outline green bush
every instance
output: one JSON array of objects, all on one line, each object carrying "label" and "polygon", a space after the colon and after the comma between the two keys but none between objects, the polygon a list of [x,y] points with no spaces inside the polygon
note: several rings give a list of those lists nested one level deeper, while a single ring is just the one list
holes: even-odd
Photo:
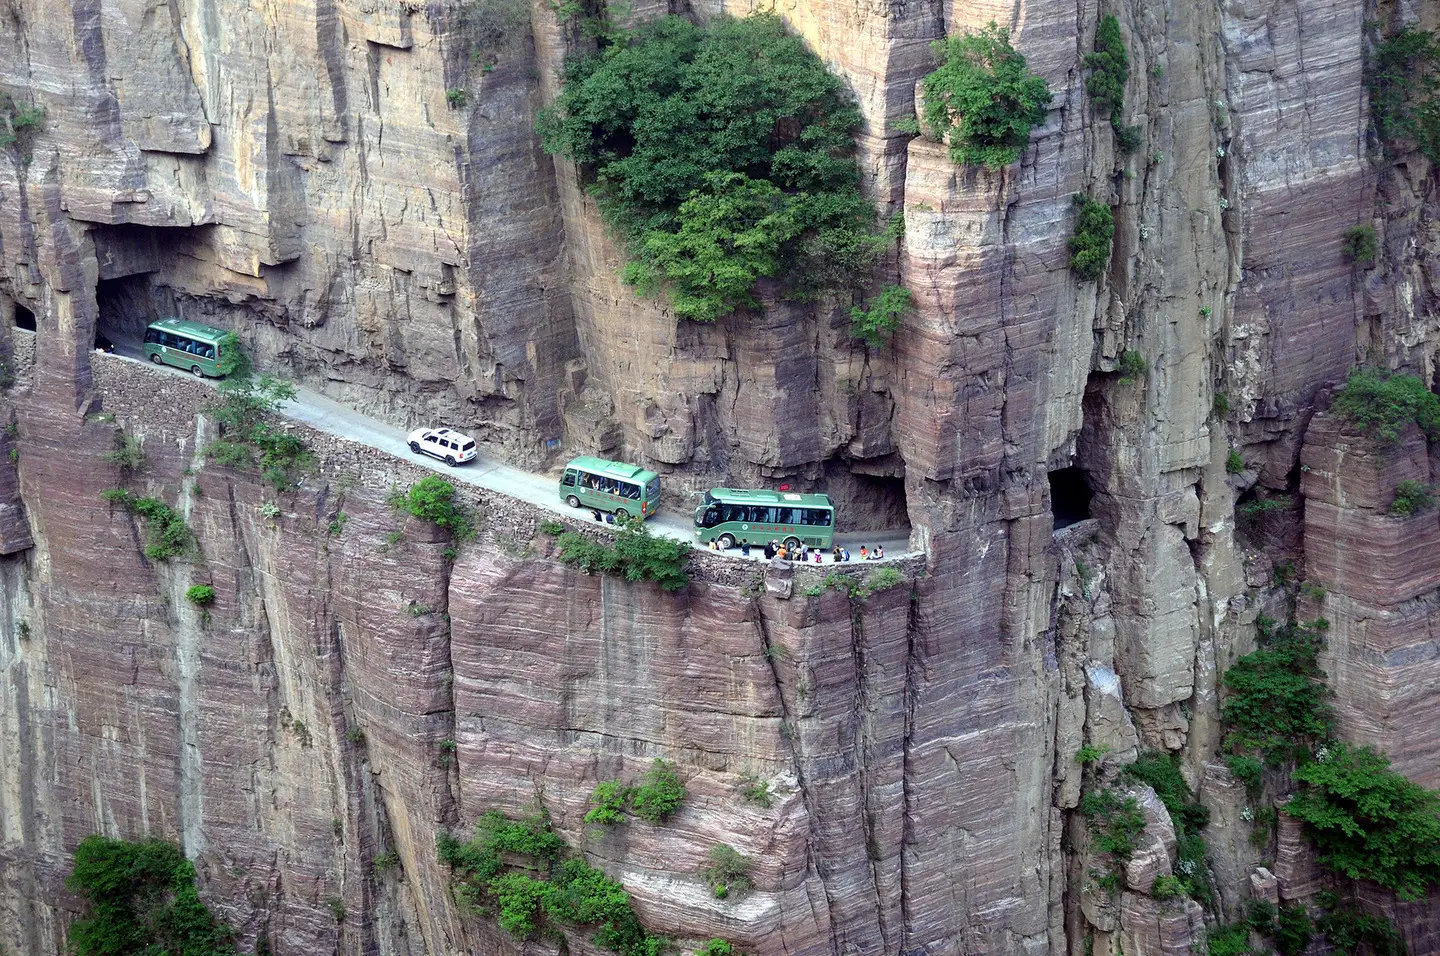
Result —
[{"label": "green bush", "polygon": [[1096,846],[1101,852],[1113,854],[1121,859],[1126,859],[1134,852],[1134,839],[1144,831],[1146,825],[1144,813],[1133,796],[1120,797],[1115,791],[1108,789],[1087,792],[1081,802],[1081,812],[1086,818]]},{"label": "green bush", "polygon": [[468,100],[468,92],[462,88],[451,88],[446,90],[445,94],[445,98],[447,106],[452,109],[464,108]]},{"label": "green bush", "polygon": [[467,912],[493,912],[503,930],[520,939],[530,939],[543,932],[553,934],[556,926],[592,926],[594,943],[624,956],[662,956],[667,941],[648,933],[636,918],[624,887],[579,858],[566,856],[567,848],[542,815],[514,822],[493,809],[480,817],[473,839],[465,844],[446,834],[437,840],[438,857],[452,869],[452,882],[457,900]]},{"label": "green bush", "polygon": [[1125,776],[1150,786],[1167,808],[1180,836],[1198,831],[1208,825],[1210,814],[1208,809],[1199,804],[1182,774],[1177,756],[1159,751],[1144,751],[1136,761],[1125,769]]},{"label": "green bush", "polygon": [[748,875],[752,860],[727,844],[717,844],[711,848],[709,855],[710,862],[702,871],[707,884],[717,899],[736,899],[747,893],[751,885]]},{"label": "green bush", "polygon": [[126,433],[122,430],[116,430],[116,448],[109,452],[104,453],[103,458],[106,462],[117,466],[121,472],[126,473],[137,471],[143,464],[145,456],[139,441],[133,436]]},{"label": "green bush", "polygon": [[418,519],[428,521],[449,532],[456,541],[468,541],[473,539],[476,533],[473,515],[468,507],[456,500],[456,489],[451,483],[435,475],[430,475],[411,486],[406,492],[395,491],[390,498],[391,505]]},{"label": "green bush", "polygon": [[589,573],[617,573],[630,581],[652,580],[666,590],[680,590],[690,582],[686,569],[692,547],[687,543],[652,535],[640,520],[634,520],[625,524],[617,530],[613,545],[594,540],[577,532],[566,532],[557,539],[558,555],[561,561]]},{"label": "green bush", "polygon": [[627,243],[626,279],[644,295],[664,290],[679,317],[707,322],[740,308],[757,307],[751,290],[759,278],[780,278],[798,297],[855,286],[890,239],[876,233],[874,208],[861,197],[852,136],[862,120],[843,85],[774,13],[755,13],[741,20],[720,15],[699,26],[679,16],[665,16],[628,30],[610,30],[598,51],[570,62],[554,106],[541,111],[537,125],[544,151],[574,160],[607,222]]},{"label": "green bush", "polygon": [[1391,770],[1388,758],[1369,748],[1331,742],[1315,755],[1317,759],[1295,770],[1294,779],[1303,786],[1286,807],[1288,813],[1305,824],[1308,835],[1317,847],[1321,864],[1349,878],[1372,881],[1395,892],[1401,900],[1419,900],[1440,881],[1440,794],[1426,789]]},{"label": "green bush", "polygon": [[1072,253],[1069,266],[1083,281],[1095,281],[1102,275],[1110,259],[1112,237],[1114,233],[1114,223],[1112,211],[1107,205],[1077,194],[1075,200],[1077,211],[1075,230],[1068,243]]},{"label": "green bush", "polygon": [[768,809],[773,806],[773,796],[769,782],[752,777],[747,777],[743,782],[741,794],[743,799],[747,802]]},{"label": "green bush", "polygon": [[1118,19],[1112,15],[1101,16],[1096,32],[1094,52],[1085,55],[1083,62],[1090,74],[1086,81],[1086,88],[1097,110],[1116,121],[1122,117],[1124,90],[1129,74],[1129,62]]},{"label": "green bush", "polygon": [[985,28],[935,42],[935,50],[943,65],[923,79],[924,125],[937,138],[950,133],[950,156],[955,163],[997,169],[1016,161],[1027,145],[1033,127],[1044,121],[1052,96],[1045,81],[1031,72],[1023,55],[1014,50],[1007,32],[992,22]]},{"label": "green bush", "polygon": [[1307,625],[1293,624],[1260,628],[1262,647],[1240,659],[1224,673],[1222,681],[1227,691],[1221,713],[1228,730],[1224,745],[1232,752],[1258,751],[1273,765],[1304,758],[1314,744],[1329,738],[1334,720],[1323,675],[1316,660],[1322,647],[1324,626],[1318,621]]},{"label": "green bush", "polygon": [[1148,371],[1148,364],[1143,356],[1137,351],[1130,349],[1125,349],[1120,355],[1117,369],[1120,373],[1120,384],[1127,385],[1143,379]]},{"label": "green bush", "polygon": [[196,894],[194,867],[174,845],[158,840],[135,842],[90,835],[76,849],[72,871],[65,884],[85,901],[85,915],[73,921],[69,929],[69,940],[75,956],[121,956],[125,954],[185,954],[189,956],[234,956],[231,928],[217,920]]},{"label": "green bush", "polygon": [[1379,243],[1375,229],[1369,225],[1357,225],[1346,232],[1342,252],[1346,261],[1368,267],[1373,263],[1379,251]]},{"label": "green bush", "polygon": [[1407,950],[1403,939],[1387,918],[1360,913],[1352,907],[1339,907],[1338,900],[1329,894],[1330,898],[1321,901],[1330,911],[1321,916],[1316,926],[1338,953],[1349,954],[1367,953],[1371,956],[1406,956]]},{"label": "green bush", "polygon": [[902,315],[912,307],[913,299],[908,289],[897,285],[884,286],[871,302],[869,310],[856,306],[849,309],[852,321],[852,335],[875,347],[883,346],[890,338],[898,327]]},{"label": "green bush", "polygon": [[1234,777],[1242,783],[1253,799],[1261,793],[1262,782],[1263,764],[1255,758],[1241,755],[1231,754],[1225,756],[1226,765]]},{"label": "green bush", "polygon": [[1184,885],[1177,877],[1170,875],[1161,875],[1154,880],[1149,895],[1157,900],[1164,901],[1174,900],[1183,897],[1185,893]]},{"label": "green bush", "polygon": [[734,956],[734,950],[732,945],[728,940],[713,938],[696,950],[695,956]]},{"label": "green bush", "polygon": [[1394,499],[1388,510],[1391,515],[1407,517],[1427,510],[1435,505],[1432,487],[1412,479],[1401,480],[1397,485]]},{"label": "green bush", "polygon": [[630,788],[621,781],[604,781],[598,784],[592,793],[591,800],[591,808],[584,817],[585,823],[599,823],[605,825],[613,825],[624,821],[624,811],[631,794]]},{"label": "green bush", "polygon": [[215,589],[209,585],[200,584],[187,588],[186,597],[191,603],[201,607],[207,607],[214,602],[216,595]]},{"label": "green bush", "polygon": [[1440,438],[1440,400],[1415,376],[1400,373],[1387,374],[1371,367],[1352,370],[1343,389],[1332,403],[1332,411],[1346,418],[1367,435],[1388,444],[1397,440],[1403,428],[1413,420],[1429,438]]},{"label": "green bush", "polygon": [[1206,946],[1209,956],[1251,956],[1254,952],[1249,945],[1249,927],[1242,923],[1217,926],[1206,931]]},{"label": "green bush", "polygon": [[546,519],[540,523],[539,530],[543,533],[553,537],[557,537],[565,532],[565,525],[559,521],[551,519]]},{"label": "green bush", "polygon": [[640,818],[656,823],[662,822],[678,810],[686,795],[686,790],[677,773],[673,763],[656,758],[651,767],[629,794],[631,811]]},{"label": "green bush", "polygon": [[301,477],[313,470],[313,456],[302,439],[274,423],[271,415],[296,395],[294,386],[269,376],[254,377],[252,364],[237,335],[232,332],[221,338],[217,368],[225,376],[218,386],[219,402],[210,409],[220,427],[222,438],[207,447],[207,454],[223,465],[239,468],[258,465],[263,479],[281,492],[295,488]]},{"label": "green bush", "polygon": [[1099,762],[1110,752],[1110,747],[1104,744],[1097,746],[1084,745],[1078,750],[1075,756],[1074,760],[1082,765]]},{"label": "green bush", "polygon": [[1377,127],[1382,137],[1388,141],[1410,142],[1433,161],[1440,162],[1440,79],[1435,71],[1440,67],[1440,44],[1432,33],[1408,28],[1376,45],[1367,75],[1367,83]]},{"label": "green bush", "polygon": [[1271,935],[1281,956],[1299,956],[1307,947],[1314,931],[1314,925],[1303,904],[1288,904],[1280,907]]},{"label": "green bush", "polygon": [[187,555],[194,548],[193,536],[183,517],[159,499],[139,496],[122,489],[109,489],[102,493],[101,498],[112,504],[117,504],[144,522],[146,533],[144,548],[144,555],[151,560],[162,561]]},{"label": "green bush", "polygon": [[1246,470],[1246,464],[1244,458],[1238,450],[1233,448],[1228,451],[1225,469],[1228,474],[1240,474]]}]

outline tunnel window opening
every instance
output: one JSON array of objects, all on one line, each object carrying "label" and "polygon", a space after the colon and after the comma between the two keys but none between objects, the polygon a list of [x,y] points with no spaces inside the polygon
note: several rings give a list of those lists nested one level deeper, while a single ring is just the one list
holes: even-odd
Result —
[{"label": "tunnel window opening", "polygon": [[1057,530],[1090,518],[1092,493],[1081,467],[1072,466],[1048,472],[1054,527]]},{"label": "tunnel window opening", "polygon": [[36,319],[34,313],[28,308],[17,303],[15,307],[15,327],[21,329],[33,332],[37,331]]}]

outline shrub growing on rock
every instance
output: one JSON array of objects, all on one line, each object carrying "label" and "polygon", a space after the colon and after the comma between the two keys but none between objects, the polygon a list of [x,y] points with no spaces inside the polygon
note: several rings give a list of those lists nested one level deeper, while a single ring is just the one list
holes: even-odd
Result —
[{"label": "shrub growing on rock", "polygon": [[1391,770],[1388,758],[1372,749],[1330,742],[1308,763],[1296,770],[1293,778],[1303,786],[1286,807],[1287,813],[1306,824],[1306,831],[1319,850],[1319,863],[1351,879],[1370,880],[1396,893],[1401,900],[1419,900],[1440,882],[1440,796]]},{"label": "shrub growing on rock", "polygon": [[1367,435],[1387,444],[1395,442],[1406,425],[1413,421],[1431,438],[1440,437],[1440,401],[1416,376],[1400,373],[1389,374],[1373,368],[1362,368],[1351,371],[1344,388],[1336,397],[1332,405],[1332,411],[1346,418]]},{"label": "shrub growing on rock", "polygon": [[1086,81],[1086,88],[1097,110],[1103,114],[1118,120],[1122,112],[1125,85],[1129,75],[1129,62],[1118,19],[1113,15],[1101,16],[1096,32],[1094,51],[1083,57],[1084,66],[1092,72]]},{"label": "shrub growing on rock", "polygon": [[1354,227],[1346,232],[1342,252],[1346,261],[1363,266],[1369,266],[1373,263],[1379,251],[1379,241],[1375,230],[1371,225],[1363,224]]},{"label": "shrub growing on rock", "polygon": [[850,287],[862,279],[889,239],[876,234],[874,209],[860,195],[852,139],[861,117],[841,83],[775,13],[755,13],[741,20],[721,15],[700,26],[676,15],[663,17],[629,30],[607,30],[596,53],[571,61],[555,105],[541,112],[537,126],[544,150],[576,161],[607,222],[627,244],[626,279],[644,295],[664,290],[679,317],[703,322],[757,304],[751,289],[762,277],[779,279],[797,296]]},{"label": "shrub growing on rock", "polygon": [[856,306],[850,309],[853,336],[877,347],[884,345],[898,327],[901,316],[912,307],[913,298],[908,289],[897,285],[887,285],[873,298],[869,310]]},{"label": "shrub growing on rock", "polygon": [[456,499],[456,489],[451,483],[434,474],[420,480],[404,492],[395,491],[390,498],[390,503],[399,510],[405,511],[413,517],[430,522],[450,532],[451,536],[458,541],[468,541],[475,537],[475,522],[470,509]]},{"label": "shrub growing on rock", "polygon": [[748,875],[752,860],[727,844],[717,844],[711,848],[709,855],[710,862],[702,871],[707,884],[717,899],[736,899],[748,892],[751,885]]},{"label": "shrub growing on rock", "polygon": [[1070,267],[1083,281],[1095,281],[1102,275],[1109,261],[1114,230],[1113,213],[1108,206],[1077,194],[1075,201],[1077,208],[1075,231],[1068,243],[1072,251]]},{"label": "shrub growing on rock", "polygon": [[638,817],[656,823],[662,822],[678,810],[686,795],[686,790],[677,773],[673,763],[656,758],[638,785],[629,792],[629,800],[632,811]]},{"label": "shrub growing on rock", "polygon": [[187,589],[186,598],[192,603],[200,607],[207,607],[214,602],[216,595],[215,589],[209,585],[194,585]]},{"label": "shrub growing on rock", "polygon": [[146,536],[143,549],[146,557],[156,561],[164,561],[187,555],[194,547],[194,538],[183,517],[158,498],[138,496],[124,489],[109,489],[100,496],[109,503],[119,505],[145,523]]},{"label": "shrub growing on rock", "polygon": [[1028,144],[1031,130],[1044,120],[1052,97],[1046,82],[1029,70],[1026,60],[1010,43],[1008,32],[992,22],[984,28],[936,42],[935,49],[943,64],[922,81],[924,97],[923,121],[929,132],[938,138],[949,132],[951,157],[957,164],[981,166],[996,169],[1015,162]]},{"label": "shrub growing on rock", "polygon": [[1378,130],[1385,140],[1411,143],[1433,161],[1440,162],[1440,78],[1436,72],[1440,65],[1440,43],[1432,32],[1406,28],[1388,39],[1376,44],[1367,77],[1367,83]]},{"label": "shrub growing on rock", "polygon": [[455,894],[462,907],[472,912],[494,912],[502,929],[521,940],[558,932],[558,927],[587,927],[594,930],[592,938],[597,945],[625,956],[662,956],[667,941],[646,931],[634,913],[625,887],[576,856],[570,856],[563,840],[551,830],[548,819],[541,815],[514,822],[493,809],[478,820],[473,839],[464,843],[445,833],[436,840],[440,860],[450,866]]},{"label": "shrub growing on rock", "polygon": [[176,846],[159,840],[135,842],[94,835],[85,838],[76,849],[72,871],[65,885],[85,900],[85,915],[75,920],[69,928],[69,939],[76,956],[111,956],[132,953],[183,953],[187,956],[234,956],[231,928],[217,920],[197,895],[194,868]]},{"label": "shrub growing on rock", "polygon": [[565,532],[557,540],[558,555],[563,562],[579,568],[587,573],[616,573],[631,581],[652,580],[666,590],[680,590],[688,584],[689,578],[686,568],[692,547],[687,543],[653,536],[641,522],[637,520],[626,523],[617,531],[613,546],[576,532]]},{"label": "shrub growing on rock", "polygon": [[1134,839],[1145,830],[1146,823],[1144,814],[1134,796],[1122,797],[1111,788],[1086,793],[1082,799],[1081,812],[1086,818],[1097,848],[1101,853],[1110,853],[1121,859],[1127,859],[1135,849]]},{"label": "shrub growing on rock", "polygon": [[1397,483],[1394,499],[1388,510],[1389,514],[1403,517],[1407,517],[1420,513],[1434,506],[1433,488],[1410,478]]},{"label": "shrub growing on rock", "polygon": [[1260,628],[1261,648],[1241,658],[1225,672],[1222,681],[1227,691],[1221,714],[1228,728],[1225,745],[1233,753],[1258,750],[1272,766],[1304,758],[1315,744],[1330,737],[1334,719],[1323,674],[1317,661],[1326,625],[1319,621],[1308,624],[1265,625]]}]

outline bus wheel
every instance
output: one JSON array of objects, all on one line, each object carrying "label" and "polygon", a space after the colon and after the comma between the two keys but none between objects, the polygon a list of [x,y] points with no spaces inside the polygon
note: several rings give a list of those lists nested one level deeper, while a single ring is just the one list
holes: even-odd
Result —
[{"label": "bus wheel", "polygon": [[152,353],[150,356],[150,360],[153,364],[160,365],[163,361],[161,355],[158,353]]},{"label": "bus wheel", "polygon": [[617,521],[628,521],[630,516],[627,510],[623,508],[619,508],[615,510],[614,514]]},{"label": "bus wheel", "polygon": [[784,539],[783,543],[788,553],[793,553],[799,550],[801,544],[800,540],[796,537],[791,536]]},{"label": "bus wheel", "polygon": [[735,540],[732,535],[727,533],[722,535],[719,539],[718,543],[721,550],[729,550],[735,547]]},{"label": "bus wheel", "polygon": [[566,497],[566,502],[569,507],[578,509],[580,506],[580,502],[577,496],[572,494]]},{"label": "bus wheel", "polygon": [[204,376],[203,370],[197,365],[191,367],[191,374],[198,378],[203,378]]}]

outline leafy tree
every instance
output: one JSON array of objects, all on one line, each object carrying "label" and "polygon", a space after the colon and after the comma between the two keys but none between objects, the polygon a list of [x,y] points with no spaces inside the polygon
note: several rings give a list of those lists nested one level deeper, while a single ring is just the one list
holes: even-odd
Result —
[{"label": "leafy tree", "polygon": [[1028,143],[1032,128],[1044,120],[1052,96],[1044,80],[1030,72],[1024,56],[1013,49],[1007,32],[992,22],[985,28],[935,43],[936,53],[944,62],[921,82],[925,98],[923,117],[926,126],[935,136],[950,133],[950,155],[957,164],[982,165],[995,169],[1016,161]]},{"label": "leafy tree", "polygon": [[1440,79],[1436,72],[1440,64],[1440,43],[1433,33],[1408,28],[1377,44],[1367,75],[1367,83],[1378,129],[1382,137],[1390,141],[1410,142],[1433,161],[1440,162]]},{"label": "leafy tree", "polygon": [[1313,745],[1330,737],[1334,714],[1328,702],[1328,691],[1317,660],[1322,644],[1323,626],[1317,622],[1307,625],[1288,624],[1261,630],[1262,648],[1240,658],[1224,675],[1222,681],[1227,691],[1221,714],[1229,729],[1225,745],[1233,752],[1260,751],[1272,765],[1305,757]]},{"label": "leafy tree", "polygon": [[416,518],[428,521],[450,532],[457,541],[466,541],[475,538],[474,518],[467,506],[456,500],[456,489],[451,483],[435,475],[431,475],[414,484],[407,492],[394,492],[390,499],[392,505]]},{"label": "leafy tree", "polygon": [[1351,371],[1344,388],[1333,401],[1332,410],[1348,419],[1365,433],[1385,444],[1396,442],[1404,426],[1413,421],[1431,438],[1440,438],[1440,400],[1415,376],[1401,373],[1389,374],[1373,368],[1360,368]]},{"label": "leafy tree", "polygon": [[1434,506],[1434,496],[1432,487],[1413,479],[1405,479],[1397,484],[1394,500],[1388,510],[1389,514],[1405,517],[1420,513]]},{"label": "leafy tree", "polygon": [[841,84],[775,13],[755,13],[741,20],[722,15],[701,26],[677,16],[662,17],[631,30],[609,30],[599,51],[571,62],[554,106],[541,112],[537,126],[544,150],[575,161],[608,223],[626,240],[629,258],[624,277],[645,295],[665,290],[679,316],[703,322],[755,304],[751,289],[760,278],[782,279],[796,296],[853,285],[890,239],[875,233],[875,213],[859,194],[852,135],[862,118]]},{"label": "leafy tree", "polygon": [[1366,223],[1351,228],[1345,234],[1342,250],[1342,254],[1346,261],[1363,266],[1372,265],[1379,252],[1379,240],[1374,228]]},{"label": "leafy tree", "polygon": [[72,923],[68,934],[76,956],[235,956],[231,928],[217,920],[196,894],[194,867],[173,844],[158,840],[126,841],[91,835],[79,844],[66,886],[85,898],[86,914]]},{"label": "leafy tree", "polygon": [[1118,19],[1112,15],[1105,15],[1100,19],[1096,34],[1094,52],[1084,55],[1084,66],[1091,71],[1085,85],[1098,111],[1108,115],[1117,122],[1121,119],[1125,84],[1129,75],[1129,62]]},{"label": "leafy tree", "polygon": [[624,821],[624,809],[631,795],[630,789],[621,780],[599,782],[592,793],[591,801],[592,806],[583,819],[588,823],[598,823],[610,826]]},{"label": "leafy tree", "polygon": [[258,464],[263,478],[279,491],[292,489],[302,475],[313,467],[313,457],[301,437],[274,423],[271,415],[296,395],[295,386],[268,375],[255,377],[252,362],[235,333],[229,332],[221,340],[216,366],[224,376],[218,386],[220,401],[210,409],[221,429],[222,440],[213,443],[206,452],[220,463],[234,467],[245,467]]},{"label": "leafy tree", "polygon": [[1070,266],[1084,281],[1094,281],[1102,275],[1109,261],[1114,230],[1113,213],[1107,205],[1090,199],[1082,195],[1076,195],[1075,200],[1077,208],[1075,231],[1068,243],[1072,251]]},{"label": "leafy tree", "polygon": [[898,327],[901,316],[912,307],[913,298],[909,290],[900,285],[885,285],[870,303],[870,308],[853,307],[849,310],[852,320],[852,335],[876,347],[884,345]]},{"label": "leafy tree", "polygon": [[1392,771],[1387,757],[1369,748],[1333,742],[1313,761],[1296,770],[1293,778],[1303,786],[1286,807],[1288,814],[1304,822],[1323,865],[1352,879],[1371,880],[1395,892],[1401,900],[1418,900],[1440,882],[1440,796]]},{"label": "leafy tree", "polygon": [[652,822],[662,822],[679,809],[686,795],[686,790],[672,763],[656,758],[640,783],[629,794],[631,807],[635,815]]}]

